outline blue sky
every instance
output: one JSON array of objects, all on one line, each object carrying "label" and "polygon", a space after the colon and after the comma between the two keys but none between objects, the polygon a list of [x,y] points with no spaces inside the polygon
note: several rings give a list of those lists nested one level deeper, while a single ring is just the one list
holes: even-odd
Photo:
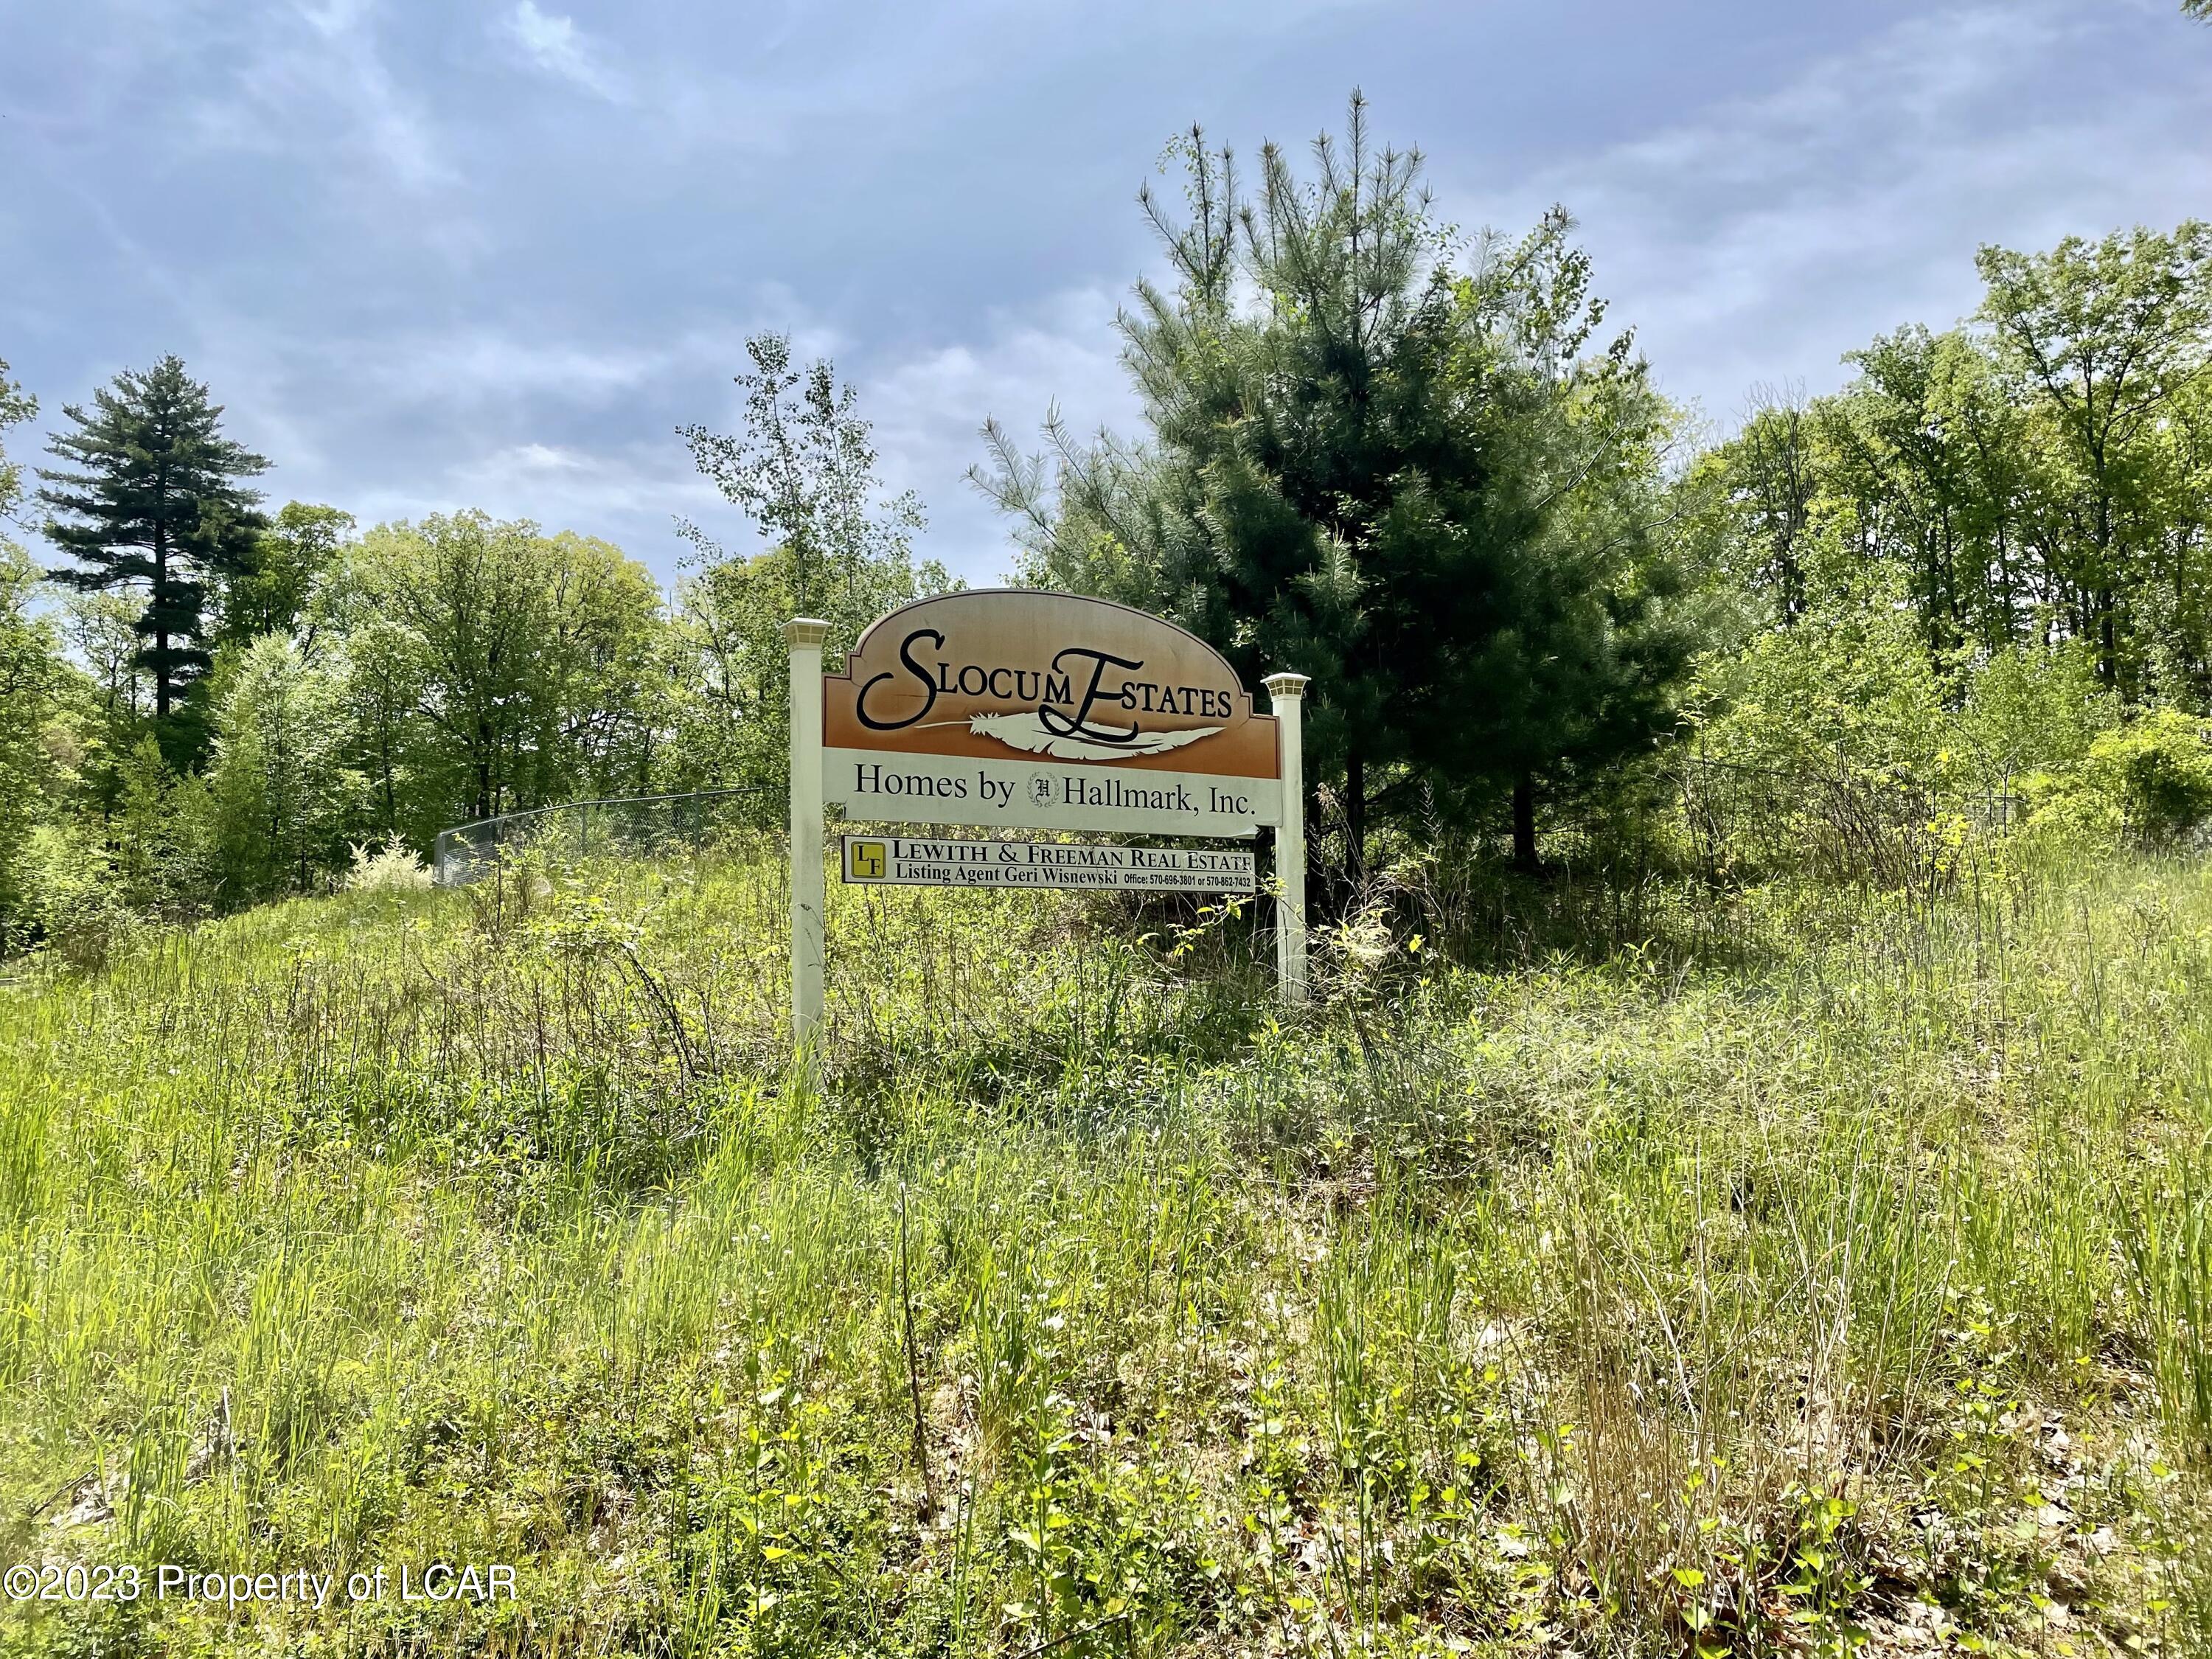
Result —
[{"label": "blue sky", "polygon": [[675,426],[732,424],[743,338],[775,326],[859,384],[891,486],[917,490],[931,519],[921,550],[981,580],[1006,568],[1005,530],[963,480],[986,415],[1030,428],[1055,398],[1077,425],[1132,424],[1111,319],[1134,278],[1156,263],[1133,199],[1172,134],[1194,118],[1243,153],[1336,125],[1355,82],[1369,94],[1380,137],[1423,149],[1441,209],[1459,224],[1519,231],[1554,200],[1577,213],[1615,321],[1633,324],[1664,387],[1725,429],[1756,383],[1836,385],[1841,353],[1904,321],[1951,322],[1976,303],[1972,249],[2212,214],[2212,28],[2179,17],[2174,0],[2011,0],[1984,4],[1480,0],[1431,5],[1334,0],[1129,0],[1085,8],[1023,0],[893,4],[552,0],[0,0],[0,355],[42,402],[41,431],[114,371],[176,350],[228,407],[230,430],[273,458],[270,496],[332,501],[368,521],[468,504],[609,538],[671,575],[679,514],[745,547],[744,524],[690,473]]}]

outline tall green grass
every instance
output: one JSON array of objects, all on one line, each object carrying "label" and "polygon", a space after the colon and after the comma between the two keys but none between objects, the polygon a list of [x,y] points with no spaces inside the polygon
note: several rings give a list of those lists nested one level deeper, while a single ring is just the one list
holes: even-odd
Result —
[{"label": "tall green grass", "polygon": [[832,1040],[807,1073],[785,1063],[781,885],[770,861],[724,857],[519,873],[465,893],[361,894],[275,907],[160,939],[96,975],[0,989],[0,1556],[277,1572],[473,1559],[520,1566],[515,1603],[245,1613],[155,1603],[0,1607],[0,1642],[21,1653],[1043,1654],[1843,1651],[1917,1643],[2039,1652],[2206,1642],[2211,1182],[2212,879],[2182,865],[2012,872],[1935,902],[1783,889],[1724,898],[1650,884],[1628,906],[1554,885],[1466,903],[1427,887],[1321,945],[1324,1006],[1293,1019],[1273,1006],[1249,919],[1030,894],[832,891]]}]

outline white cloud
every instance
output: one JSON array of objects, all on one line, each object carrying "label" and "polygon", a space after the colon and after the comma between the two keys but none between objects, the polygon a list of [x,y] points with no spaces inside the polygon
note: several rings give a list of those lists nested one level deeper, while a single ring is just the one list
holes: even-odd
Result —
[{"label": "white cloud", "polygon": [[446,473],[449,504],[479,506],[502,516],[529,516],[552,528],[596,528],[593,533],[610,533],[605,526],[658,519],[665,526],[673,513],[696,514],[720,498],[694,473],[673,443],[649,447],[632,445],[611,451],[528,441],[458,460]]},{"label": "white cloud", "polygon": [[[464,254],[476,251],[479,239],[456,204],[462,176],[448,153],[447,136],[416,88],[403,82],[386,59],[378,0],[257,0],[219,9],[167,9],[126,27],[132,51],[108,82],[86,96],[82,116],[123,131],[146,121],[162,125],[165,165],[180,168],[198,149],[246,152],[270,164],[313,169],[326,200],[380,205],[380,195],[394,191],[409,199],[407,227],[415,237]],[[145,82],[158,78],[175,87],[142,111],[130,106],[147,100]]]},{"label": "white cloud", "polygon": [[1618,322],[1634,323],[1663,383],[1721,416],[1736,414],[1751,384],[1802,376],[1821,391],[1843,379],[1840,354],[1910,320],[1944,327],[1972,310],[1979,299],[1973,252],[1984,241],[2043,247],[2069,231],[2095,234],[2139,220],[2172,223],[2185,212],[2208,157],[2182,84],[2106,78],[2128,64],[2114,37],[2142,25],[2139,11],[2034,0],[2033,3],[1959,5],[1904,21],[1856,48],[1806,65],[1771,90],[1703,108],[1640,137],[1551,167],[1507,194],[1461,194],[1455,217],[1526,226],[1552,200],[1576,210]]},{"label": "white cloud", "polygon": [[[527,332],[498,321],[475,323],[443,330],[325,343],[302,339],[299,349],[326,357],[343,378],[365,385],[396,405],[459,411],[526,404],[574,411],[604,409],[634,398],[652,398],[708,378],[726,389],[732,376],[748,368],[743,341],[763,329],[789,333],[795,359],[838,356],[844,341],[833,329],[805,314],[772,288],[749,307],[746,325],[689,328],[641,338],[608,339],[572,321],[550,322]],[[708,423],[735,418],[742,401],[732,389],[690,412]]]},{"label": "white cloud", "polygon": [[1108,425],[1132,433],[1138,406],[1120,361],[1115,296],[1102,286],[1085,286],[1058,293],[1032,309],[993,313],[977,337],[936,346],[862,377],[860,410],[872,420],[887,483],[892,489],[915,489],[929,513],[930,527],[918,550],[971,580],[996,580],[1012,563],[1012,547],[1006,522],[966,479],[967,469],[984,458],[980,428],[994,416],[1018,439],[1027,441],[1054,404],[1079,434]]},{"label": "white cloud", "polygon": [[[1211,71],[1208,47],[1285,9],[1136,0],[1091,30],[1019,0],[808,7],[798,0],[583,10],[575,0],[494,0],[479,9],[370,0],[81,0],[27,9],[0,58],[0,176],[24,181],[4,210],[26,228],[0,308],[22,372],[54,405],[113,371],[177,348],[230,405],[233,429],[278,461],[270,488],[377,514],[471,504],[605,535],[669,569],[672,514],[690,513],[734,548],[750,544],[741,518],[698,482],[672,429],[687,420],[735,429],[746,334],[777,326],[859,386],[891,488],[914,488],[932,518],[921,550],[981,580],[1008,563],[1007,526],[964,480],[988,415],[1026,441],[1054,401],[1077,431],[1138,426],[1111,320],[1142,235],[1127,195],[1186,112],[1240,143],[1327,122],[1350,80],[1365,81],[1385,113],[1414,104],[1447,216],[1522,228],[1554,199],[1578,211],[1616,321],[1637,325],[1665,386],[1726,417],[1754,381],[1837,382],[1838,354],[1911,319],[1943,324],[1973,306],[1977,241],[2031,246],[2135,221],[2169,224],[2199,205],[2212,144],[2200,118],[2207,34],[2164,0],[1962,0],[1818,9],[1727,0],[1747,43],[1718,96],[1709,58],[1647,49],[1624,75],[1604,19],[1650,9],[1461,7],[1411,0],[1381,29],[1346,15],[1361,0],[1289,0],[1302,21],[1238,75]],[[1540,116],[1466,91],[1468,62],[1549,64]],[[1164,22],[1182,28],[1179,60],[1164,70],[1152,47]],[[1534,156],[1500,181],[1497,155]]]},{"label": "white cloud", "polygon": [[673,577],[686,550],[672,530],[675,516],[709,517],[720,503],[710,487],[692,471],[675,445],[582,446],[527,440],[464,452],[442,468],[411,473],[403,481],[386,479],[347,491],[342,503],[364,524],[421,519],[432,514],[479,508],[499,519],[527,519],[549,532],[570,531],[606,539],[648,564],[665,582]]},{"label": "white cloud", "polygon": [[406,404],[433,403],[449,408],[542,398],[572,406],[601,404],[640,386],[668,362],[668,351],[648,347],[568,343],[548,337],[525,339],[498,327],[482,327],[356,343],[348,349],[368,377],[389,397]]},{"label": "white cloud", "polygon": [[[464,504],[607,535],[667,566],[674,557],[667,529],[675,515],[693,519],[733,551],[753,546],[750,526],[695,472],[672,428],[686,418],[730,431],[742,423],[742,397],[727,378],[744,368],[744,338],[764,327],[791,334],[795,362],[828,356],[858,392],[858,410],[872,422],[885,493],[914,490],[930,521],[916,548],[971,580],[996,580],[1012,562],[1006,524],[964,477],[983,453],[979,428],[992,415],[1025,439],[1055,403],[1076,430],[1134,426],[1135,404],[1119,362],[1114,296],[1101,286],[1064,290],[1032,307],[985,315],[973,335],[872,363],[853,356],[853,342],[779,289],[759,294],[744,325],[689,330],[641,344],[562,343],[488,327],[351,347],[339,378],[365,383],[378,400],[450,422],[465,453],[446,467],[435,494],[375,496],[368,515],[421,513]],[[486,444],[477,434],[560,428],[595,414],[651,434],[610,448],[537,437]]]},{"label": "white cloud", "polygon": [[280,143],[295,139],[301,122],[336,113],[349,142],[380,163],[391,179],[410,190],[420,191],[455,183],[458,175],[445,156],[432,123],[420,105],[402,89],[386,66],[375,37],[375,10],[371,0],[334,0],[321,8],[300,5],[295,15],[308,27],[307,39],[280,27],[257,75],[246,77],[247,94],[276,108],[275,135]]},{"label": "white cloud", "polygon": [[623,80],[605,62],[605,50],[590,40],[568,16],[544,12],[532,0],[520,0],[504,19],[504,32],[536,67],[612,103],[629,101]]}]

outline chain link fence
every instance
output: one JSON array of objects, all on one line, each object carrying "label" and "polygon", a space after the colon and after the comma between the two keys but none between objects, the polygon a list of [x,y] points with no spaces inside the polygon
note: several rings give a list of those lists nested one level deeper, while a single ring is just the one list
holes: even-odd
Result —
[{"label": "chain link fence", "polygon": [[[1829,878],[1909,885],[1925,879],[1961,828],[1978,836],[2002,831],[2018,820],[2023,804],[2012,793],[1942,794],[1916,785],[1839,766],[1832,774],[1772,769],[1680,754],[1662,767],[1657,781],[1687,860],[1711,880],[1809,866]],[[501,859],[528,850],[561,858],[650,855],[668,849],[694,849],[741,830],[780,828],[785,796],[781,787],[757,785],[654,795],[598,799],[512,812],[442,830],[436,838],[433,869],[438,886],[462,886],[491,872]],[[1327,865],[1326,846],[1334,821],[1326,795],[1316,835],[1316,861]]]},{"label": "chain link fence", "polygon": [[461,886],[493,872],[502,860],[528,850],[562,858],[647,855],[671,848],[694,848],[739,830],[758,829],[779,818],[785,792],[779,786],[751,786],[657,795],[609,798],[572,802],[508,813],[441,830],[435,839],[433,878],[438,886]]},{"label": "chain link fence", "polygon": [[1685,754],[1670,769],[1681,825],[1697,867],[1710,879],[1808,867],[1832,881],[1869,881],[1893,888],[1923,886],[1957,855],[1963,838],[1977,840],[2003,832],[2024,815],[2025,802],[2013,793],[1937,791],[1923,783],[1840,766],[1832,772],[1769,769]]}]

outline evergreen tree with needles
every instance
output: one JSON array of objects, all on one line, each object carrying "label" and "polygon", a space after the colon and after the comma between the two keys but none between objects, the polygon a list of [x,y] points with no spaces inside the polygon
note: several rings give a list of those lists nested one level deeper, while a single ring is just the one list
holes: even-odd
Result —
[{"label": "evergreen tree with needles", "polygon": [[1420,157],[1375,145],[1356,94],[1344,139],[1317,139],[1308,173],[1272,144],[1262,150],[1255,189],[1194,129],[1171,148],[1188,179],[1182,212],[1140,198],[1170,261],[1170,284],[1142,283],[1121,328],[1150,431],[1145,441],[1077,444],[1051,419],[1052,456],[1024,457],[994,423],[987,428],[994,464],[970,475],[1017,521],[1028,581],[1103,594],[1168,615],[1219,648],[1249,684],[1279,669],[1310,674],[1309,776],[1334,799],[1349,876],[1359,879],[1380,830],[1483,822],[1509,797],[1516,860],[1536,865],[1535,798],[1650,743],[1667,723],[1667,694],[1698,641],[1698,620],[1667,528],[1675,514],[1662,459],[1676,423],[1625,336],[1589,352],[1605,312],[1559,210],[1520,241],[1465,240],[1436,219],[1419,183]]},{"label": "evergreen tree with needles", "polygon": [[136,623],[137,662],[153,683],[155,716],[173,762],[188,759],[198,743],[178,719],[185,694],[208,667],[206,612],[210,585],[247,568],[265,520],[258,509],[259,496],[243,483],[267,469],[268,460],[220,434],[221,409],[172,354],[145,372],[125,371],[94,393],[92,408],[64,405],[70,428],[52,437],[48,449],[61,465],[40,471],[39,501],[47,511],[43,533],[75,563],[50,571],[52,580],[83,592],[143,587],[146,604]]}]

